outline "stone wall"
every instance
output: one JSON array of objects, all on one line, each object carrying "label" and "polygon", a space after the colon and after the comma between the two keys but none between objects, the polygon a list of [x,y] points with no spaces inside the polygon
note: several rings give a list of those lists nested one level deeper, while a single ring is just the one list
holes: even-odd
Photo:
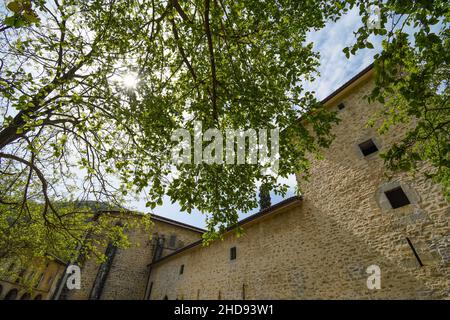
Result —
[{"label": "stone wall", "polygon": [[[405,173],[388,179],[382,162],[377,153],[364,157],[357,145],[372,137],[379,149],[383,150],[403,135],[404,128],[399,127],[384,136],[378,136],[375,130],[366,126],[367,120],[380,105],[368,105],[363,96],[371,91],[372,84],[369,72],[326,103],[331,108],[336,108],[336,104],[343,102],[346,107],[338,112],[342,122],[334,128],[336,138],[331,147],[324,151],[324,160],[314,160],[309,182],[300,184],[304,199],[244,226],[246,234],[240,238],[231,233],[226,235],[223,241],[218,241],[207,247],[196,246],[154,264],[151,274],[151,299],[275,299],[357,299],[402,298],[411,299],[434,298],[449,298],[449,240],[449,205],[443,196],[440,187],[424,179],[422,175],[412,177]],[[383,192],[400,185],[412,203],[397,209],[391,209]],[[367,288],[367,269],[372,264],[381,268],[381,290],[371,290]],[[236,245],[238,259],[230,261],[229,250]],[[184,272],[180,275],[180,266],[184,264]],[[424,167],[423,171],[431,169]]]},{"label": "stone wall", "polygon": [[[423,173],[432,168],[424,166],[415,177],[405,173],[397,174],[389,178],[378,152],[364,158],[357,145],[369,138],[373,138],[381,152],[400,139],[405,131],[404,127],[398,126],[385,135],[379,136],[374,129],[366,126],[367,121],[381,105],[377,104],[368,105],[363,97],[373,89],[373,82],[367,79],[348,94],[330,101],[330,105],[343,102],[346,107],[338,112],[342,122],[334,128],[336,138],[331,147],[325,151],[324,161],[316,161],[312,167],[312,178],[310,182],[301,186],[305,197],[316,204],[316,212],[322,212],[340,225],[343,230],[366,244],[374,254],[392,261],[402,271],[421,281],[421,285],[413,293],[418,297],[449,297],[449,282],[450,230],[449,226],[450,208],[441,191],[441,187],[424,178]],[[412,203],[397,209],[391,209],[384,192],[400,185]],[[408,242],[407,237],[411,243],[423,265],[421,266]]]},{"label": "stone wall", "polygon": [[[160,236],[170,240],[170,235],[177,235],[177,240],[174,247],[169,246],[169,240],[165,240],[164,249],[162,255],[164,256],[185,245],[196,241],[201,238],[201,233],[193,230],[154,219],[153,235],[148,234],[145,230],[138,228],[131,230],[127,233],[132,244],[132,247],[125,249],[117,249],[114,255],[100,294],[100,299],[134,299],[138,300],[144,298],[148,276],[148,266],[151,262],[153,257],[156,241]],[[100,266],[95,259],[89,259],[83,263],[81,271],[81,289],[68,291],[66,295],[66,299],[89,299],[92,288]]]},{"label": "stone wall", "polygon": [[[64,263],[58,261],[45,259],[35,259],[26,267],[23,277],[29,281],[28,283],[32,287],[30,292],[30,287],[21,284],[11,277],[0,280],[0,300],[7,299],[7,296],[10,296],[13,291],[17,292],[13,300],[48,300],[52,299],[54,293],[65,268]],[[17,269],[21,269],[15,263]],[[21,270],[17,270],[18,274]]]}]

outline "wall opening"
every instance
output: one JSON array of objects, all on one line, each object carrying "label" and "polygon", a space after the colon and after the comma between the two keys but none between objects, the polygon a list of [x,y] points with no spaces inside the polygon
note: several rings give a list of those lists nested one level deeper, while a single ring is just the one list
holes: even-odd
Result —
[{"label": "wall opening", "polygon": [[25,293],[21,296],[20,300],[31,300],[31,297],[30,293]]},{"label": "wall opening", "polygon": [[184,265],[183,263],[180,267],[179,275],[180,274],[181,276],[184,272]]},{"label": "wall opening", "polygon": [[11,289],[5,296],[4,300],[14,300],[16,299],[18,294],[18,290],[16,289]]},{"label": "wall opening", "polygon": [[374,153],[378,151],[378,147],[377,147],[372,139],[370,139],[368,140],[363,142],[358,145],[361,151],[364,156],[367,156]]},{"label": "wall opening", "polygon": [[44,277],[44,273],[41,273],[38,279],[38,280],[35,285],[34,288],[38,288],[42,281]]},{"label": "wall opening", "polygon": [[19,283],[20,281],[24,279],[24,276],[26,272],[26,269],[24,268],[22,268],[17,278],[15,279],[15,283]]},{"label": "wall opening", "polygon": [[176,235],[171,235],[169,239],[169,247],[174,248],[176,247],[176,242],[177,238]]},{"label": "wall opening", "polygon": [[339,103],[337,106],[338,109],[341,110],[345,108],[345,104],[343,103]]},{"label": "wall opening", "polygon": [[236,258],[236,247],[232,247],[230,250],[230,260],[235,260]]},{"label": "wall opening", "polygon": [[394,209],[402,207],[411,203],[409,199],[403,190],[400,186],[393,189],[384,192],[392,208]]},{"label": "wall opening", "polygon": [[100,298],[110,270],[117,250],[117,247],[111,241],[107,247],[105,253],[106,261],[102,263],[98,269],[96,277],[89,296],[89,300],[99,300]]}]

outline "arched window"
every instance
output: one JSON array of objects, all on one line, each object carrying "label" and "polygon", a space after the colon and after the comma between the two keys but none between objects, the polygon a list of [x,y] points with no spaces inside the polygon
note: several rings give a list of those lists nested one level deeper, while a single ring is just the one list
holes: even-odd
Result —
[{"label": "arched window", "polygon": [[15,300],[17,296],[18,292],[18,290],[16,289],[11,289],[5,296],[4,300]]},{"label": "arched window", "polygon": [[33,299],[36,300],[42,300],[42,296],[43,295],[39,294]]},{"label": "arched window", "polygon": [[31,300],[31,295],[29,293],[25,293],[21,296],[20,300]]},{"label": "arched window", "polygon": [[163,299],[164,300],[168,300],[168,296],[166,294]]},{"label": "arched window", "polygon": [[19,283],[22,279],[23,280],[26,270],[25,268],[22,268],[18,276],[15,280],[15,283]]}]

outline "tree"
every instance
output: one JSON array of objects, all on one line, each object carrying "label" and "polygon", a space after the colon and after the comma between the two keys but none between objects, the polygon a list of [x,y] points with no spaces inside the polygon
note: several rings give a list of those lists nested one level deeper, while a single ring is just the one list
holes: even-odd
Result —
[{"label": "tree", "polygon": [[93,258],[100,263],[105,260],[105,249],[109,243],[120,248],[129,248],[132,244],[126,235],[126,230],[138,227],[149,231],[151,223],[147,216],[135,214],[123,214],[101,213],[83,205],[68,203],[52,203],[59,216],[51,215],[42,216],[42,204],[29,201],[26,205],[26,210],[18,211],[17,207],[1,205],[0,228],[0,279],[12,279],[19,282],[32,292],[37,277],[30,277],[30,273],[23,272],[32,266],[36,267],[40,264],[43,269],[47,261],[57,258],[67,263],[81,263],[84,259]]},{"label": "tree", "polygon": [[[101,42],[101,35],[89,42],[90,35],[82,34],[86,30],[74,28],[69,30],[76,21],[68,22],[77,12],[68,2],[47,4],[43,1],[35,2],[21,0],[9,2],[7,16],[0,27],[2,48],[0,52],[0,168],[0,256],[1,262],[10,261],[25,266],[36,257],[51,258],[57,256],[67,262],[80,256],[96,256],[100,262],[103,258],[102,248],[110,241],[122,248],[130,245],[123,231],[135,224],[131,219],[122,225],[114,225],[108,216],[98,218],[92,208],[78,205],[84,198],[74,188],[79,181],[84,184],[81,189],[87,193],[94,188],[97,193],[108,194],[107,188],[98,187],[94,184],[109,184],[107,180],[96,179],[102,171],[92,168],[99,165],[93,148],[100,137],[91,126],[101,126],[101,119],[89,119],[94,111],[87,106],[94,95],[102,93],[91,89],[99,82],[105,81],[98,68],[90,66],[99,55],[95,44]],[[75,107],[76,103],[81,96],[86,99],[85,104]],[[71,172],[78,162],[83,171]],[[4,275],[7,271],[3,262],[0,268],[0,274]],[[149,225],[148,219],[140,219],[140,223],[145,226]],[[78,175],[84,175],[84,180],[76,179]],[[93,197],[96,201],[102,197]],[[74,195],[79,195],[75,202]]]},{"label": "tree", "polygon": [[[194,207],[207,214],[208,230],[205,240],[211,240],[237,221],[239,211],[247,211],[257,206],[256,183],[263,182],[277,193],[285,193],[287,186],[277,183],[277,177],[300,171],[308,172],[308,154],[328,145],[332,138],[329,130],[337,117],[322,108],[312,93],[304,90],[300,81],[314,79],[319,56],[305,40],[307,31],[323,27],[326,20],[336,18],[340,8],[322,1],[286,1],[278,2],[203,0],[190,1],[104,0],[33,1],[15,0],[8,7],[1,26],[0,71],[0,216],[3,232],[9,232],[1,246],[36,227],[42,237],[32,250],[45,252],[47,241],[53,241],[62,250],[84,244],[85,224],[89,225],[91,210],[55,205],[61,203],[90,200],[123,207],[128,195],[147,193],[149,208],[160,205],[165,194],[189,213]],[[280,164],[277,176],[262,175],[263,165],[173,164],[170,150],[177,144],[170,139],[173,131],[182,127],[193,133],[195,121],[201,121],[204,128],[214,128],[223,133],[228,129],[280,128]],[[8,216],[24,223],[33,222],[19,228],[10,228],[7,221]],[[301,116],[312,126],[309,130],[297,119]],[[47,236],[60,237],[58,241],[50,240]],[[113,239],[121,234],[116,227]],[[36,13],[31,19],[26,14],[30,12]],[[29,236],[26,243],[34,242]]]},{"label": "tree", "polygon": [[[356,34],[356,41],[353,46],[343,49],[347,56],[357,53],[360,48],[374,48],[369,41],[371,36],[378,35],[383,37],[381,53],[375,56],[375,88],[369,96],[369,101],[380,101],[385,107],[371,120],[370,125],[377,126],[380,133],[384,134],[395,125],[404,124],[409,126],[404,138],[381,155],[391,172],[407,170],[414,172],[425,162],[431,164],[433,169],[425,174],[429,178],[441,184],[445,194],[450,202],[450,122],[449,89],[450,71],[449,67],[450,57],[450,37],[450,3],[446,1],[397,1],[393,0],[383,1],[354,1],[348,1],[348,8],[359,6],[363,24]],[[379,6],[379,25],[371,24],[371,7]]]},{"label": "tree", "polygon": [[259,204],[260,210],[266,209],[267,208],[271,206],[271,202],[270,191],[265,183],[260,186],[259,193]]}]

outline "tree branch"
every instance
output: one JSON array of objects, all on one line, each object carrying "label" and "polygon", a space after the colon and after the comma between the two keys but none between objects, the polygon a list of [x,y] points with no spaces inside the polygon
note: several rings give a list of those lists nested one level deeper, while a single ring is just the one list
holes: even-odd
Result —
[{"label": "tree branch", "polygon": [[210,9],[210,0],[205,0],[205,10],[204,15],[205,17],[204,24],[207,38],[209,53],[210,62],[211,66],[212,88],[211,98],[213,107],[213,118],[218,121],[217,98],[217,94],[216,90],[217,84],[216,71],[216,67],[214,53],[213,43],[212,39],[212,35],[210,27],[209,13]]}]

